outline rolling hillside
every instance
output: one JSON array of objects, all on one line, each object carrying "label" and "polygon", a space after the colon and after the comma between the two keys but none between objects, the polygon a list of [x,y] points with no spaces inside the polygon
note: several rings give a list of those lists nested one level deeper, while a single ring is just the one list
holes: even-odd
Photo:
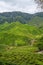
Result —
[{"label": "rolling hillside", "polygon": [[7,22],[3,24],[0,24],[0,44],[4,44],[2,43],[9,45],[21,45],[19,46],[26,45],[30,45],[31,43],[32,38],[33,39],[36,39],[38,35],[39,35],[39,36],[43,34],[43,29],[42,31],[43,27],[41,28],[42,27],[39,28],[35,26],[31,26],[27,24],[22,24],[19,22],[15,22],[9,23]]},{"label": "rolling hillside", "polygon": [[[43,11],[42,13],[31,14],[19,12],[7,12],[5,13],[0,13],[0,65],[43,65]],[[42,53],[39,52],[41,52],[42,50]]]},{"label": "rolling hillside", "polygon": [[32,18],[29,22],[28,24],[31,25],[36,26],[40,26],[38,27],[43,26],[43,17],[35,16],[36,17],[32,17]]}]

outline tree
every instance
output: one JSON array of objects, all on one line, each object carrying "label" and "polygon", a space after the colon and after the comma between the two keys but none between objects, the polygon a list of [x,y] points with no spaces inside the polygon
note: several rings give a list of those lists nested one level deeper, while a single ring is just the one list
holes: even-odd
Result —
[{"label": "tree", "polygon": [[43,0],[35,0],[35,2],[39,5],[37,6],[41,7],[42,10],[43,8]]}]

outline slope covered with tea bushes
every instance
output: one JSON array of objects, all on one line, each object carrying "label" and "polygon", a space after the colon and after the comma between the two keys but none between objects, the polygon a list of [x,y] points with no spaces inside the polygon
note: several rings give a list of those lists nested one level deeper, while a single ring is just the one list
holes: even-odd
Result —
[{"label": "slope covered with tea bushes", "polygon": [[22,24],[18,22],[14,23],[14,22],[9,24],[9,23],[6,22],[6,23],[0,25],[0,44],[15,45],[21,45],[19,46],[24,45],[30,45],[31,43],[32,38],[33,39],[37,39],[36,38],[39,34],[39,37],[42,33],[43,35],[43,31],[37,27],[35,26],[31,26],[27,24]]},{"label": "slope covered with tea bushes", "polygon": [[[2,52],[0,52],[0,64],[3,65],[43,65],[43,54],[38,54],[34,51],[38,49],[34,47],[24,46],[22,47],[8,47],[7,49],[7,46],[5,50],[2,50]],[[3,51],[4,51],[4,52],[3,53]]]},{"label": "slope covered with tea bushes", "polygon": [[[26,13],[27,14],[23,13],[25,14],[18,12],[20,13],[17,12],[15,13],[4,13],[0,14],[0,21],[1,19],[0,24],[1,22],[0,27],[0,65],[43,65],[43,14],[41,13],[37,13],[33,15],[33,13],[31,16]],[[12,21],[12,17],[14,20]],[[24,22],[25,20],[25,24],[23,24]],[[15,21],[14,22],[15,19],[17,20]],[[17,16],[20,15],[19,17]],[[16,15],[16,18],[15,17]]]}]

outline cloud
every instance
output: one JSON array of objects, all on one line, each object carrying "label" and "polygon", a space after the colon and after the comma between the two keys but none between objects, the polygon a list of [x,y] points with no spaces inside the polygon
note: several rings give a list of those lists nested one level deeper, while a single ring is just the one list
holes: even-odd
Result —
[{"label": "cloud", "polygon": [[0,0],[0,12],[4,12],[13,11],[20,11],[30,13],[34,13],[40,10],[35,8],[37,7],[37,4],[35,4],[34,0]]}]

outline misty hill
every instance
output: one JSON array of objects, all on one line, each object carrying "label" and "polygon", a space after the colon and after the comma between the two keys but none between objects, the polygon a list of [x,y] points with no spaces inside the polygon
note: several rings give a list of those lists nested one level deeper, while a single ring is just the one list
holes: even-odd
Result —
[{"label": "misty hill", "polygon": [[[10,23],[10,22],[14,22],[18,21],[22,23],[27,23],[31,25],[31,24],[34,25],[38,25],[43,24],[43,12],[41,12],[33,14],[26,13],[20,12],[3,12],[5,13],[0,13],[0,23],[2,23],[6,22],[6,21]],[[39,22],[40,22],[40,23],[39,24]]]},{"label": "misty hill", "polygon": [[25,13],[19,12],[3,12],[5,13],[0,13],[0,23],[2,23],[6,22],[6,21],[10,23],[10,22],[14,22],[19,21],[22,23],[26,23],[31,19],[32,15],[32,14]]},{"label": "misty hill", "polygon": [[43,26],[43,17],[37,16],[33,17],[31,19],[28,23],[29,25],[40,26],[38,27]]}]

